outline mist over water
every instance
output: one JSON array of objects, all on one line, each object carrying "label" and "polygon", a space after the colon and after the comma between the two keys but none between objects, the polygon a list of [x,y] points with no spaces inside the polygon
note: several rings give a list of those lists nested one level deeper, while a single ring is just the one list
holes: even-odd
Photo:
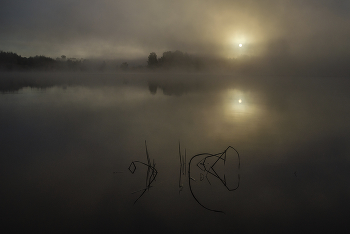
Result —
[{"label": "mist over water", "polygon": [[57,0],[45,1],[1,0],[0,5],[0,195],[0,223],[5,232],[63,233],[68,231],[90,233],[233,233],[311,233],[323,231],[338,233],[347,229],[349,205],[350,98],[349,94],[350,58],[350,2],[343,0],[264,1],[252,0],[239,1],[229,0],[203,1],[193,0],[163,1]]},{"label": "mist over water", "polygon": [[[260,77],[202,73],[147,73],[143,74],[73,73],[2,73],[0,84],[0,139],[1,143],[0,174],[2,183],[1,218],[4,228],[14,231],[32,230],[50,232],[72,231],[137,233],[147,231],[172,233],[219,232],[280,232],[300,233],[324,230],[336,232],[346,227],[350,193],[349,182],[350,97],[347,90],[350,80],[345,78],[299,77]],[[140,161],[155,168],[157,172],[154,182],[146,184],[152,176],[148,166],[137,164],[135,170],[129,168],[133,161]],[[238,151],[228,150],[225,161],[214,155],[224,152],[230,146]],[[229,191],[225,186],[232,188],[239,184],[237,190]],[[139,197],[148,184],[147,191]],[[209,170],[202,170],[206,164]],[[221,211],[226,214],[211,211]]]}]

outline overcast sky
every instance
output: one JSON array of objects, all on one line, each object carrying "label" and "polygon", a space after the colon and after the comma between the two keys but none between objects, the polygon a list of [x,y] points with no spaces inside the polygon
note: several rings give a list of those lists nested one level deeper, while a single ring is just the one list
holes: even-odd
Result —
[{"label": "overcast sky", "polygon": [[[0,50],[15,52],[23,56],[42,55],[53,57],[57,57],[63,54],[69,57],[83,58],[92,57],[119,58],[131,59],[147,57],[150,52],[155,52],[159,55],[168,50],[180,50],[191,54],[206,55],[211,54],[227,58],[244,54],[260,56],[275,55],[289,55],[307,57],[339,57],[350,54],[350,0],[201,0],[59,0],[0,0]],[[243,44],[242,48],[238,47],[239,42]]]}]

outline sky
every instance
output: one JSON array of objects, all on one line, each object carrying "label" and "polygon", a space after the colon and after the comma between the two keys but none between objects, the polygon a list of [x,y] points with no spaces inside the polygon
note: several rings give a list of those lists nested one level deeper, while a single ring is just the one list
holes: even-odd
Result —
[{"label": "sky", "polygon": [[[0,50],[11,51],[23,56],[43,55],[55,58],[64,55],[68,57],[83,58],[99,57],[121,59],[130,59],[147,58],[150,52],[155,52],[159,55],[166,51],[178,50],[196,55],[207,55],[225,58],[235,58],[242,55],[257,56],[292,56],[306,58],[342,58],[350,55],[350,0],[344,0],[236,0],[92,0],[0,0]],[[243,46],[239,47],[240,42]]]}]

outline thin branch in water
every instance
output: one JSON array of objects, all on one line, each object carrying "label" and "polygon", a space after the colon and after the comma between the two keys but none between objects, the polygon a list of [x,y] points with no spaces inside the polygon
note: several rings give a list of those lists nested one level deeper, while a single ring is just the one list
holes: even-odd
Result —
[{"label": "thin branch in water", "polygon": [[138,192],[143,191],[139,197],[135,200],[134,205],[144,194],[144,193],[152,187],[154,187],[150,185],[155,181],[158,172],[155,167],[155,162],[153,158],[153,164],[152,166],[147,147],[147,144],[145,140],[147,164],[143,162],[139,161],[132,161],[128,169],[133,175],[136,170],[136,163],[140,164],[147,167],[146,179],[146,183],[145,188],[132,193],[132,194]]},{"label": "thin branch in water", "polygon": [[179,141],[179,159],[180,163],[179,178],[179,195],[180,193],[183,189],[182,177],[185,176],[186,176],[186,148],[185,151],[185,155],[182,155],[181,152],[181,146]]}]

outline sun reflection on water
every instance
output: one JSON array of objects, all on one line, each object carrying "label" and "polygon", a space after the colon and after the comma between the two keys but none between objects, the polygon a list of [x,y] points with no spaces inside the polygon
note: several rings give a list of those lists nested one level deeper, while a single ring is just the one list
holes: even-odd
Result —
[{"label": "sun reflection on water", "polygon": [[224,101],[224,114],[226,119],[231,122],[241,122],[239,123],[250,121],[248,122],[255,121],[262,113],[258,106],[256,101],[253,101],[257,98],[250,92],[245,92],[241,90],[235,89],[231,89],[225,92],[223,97]]}]

